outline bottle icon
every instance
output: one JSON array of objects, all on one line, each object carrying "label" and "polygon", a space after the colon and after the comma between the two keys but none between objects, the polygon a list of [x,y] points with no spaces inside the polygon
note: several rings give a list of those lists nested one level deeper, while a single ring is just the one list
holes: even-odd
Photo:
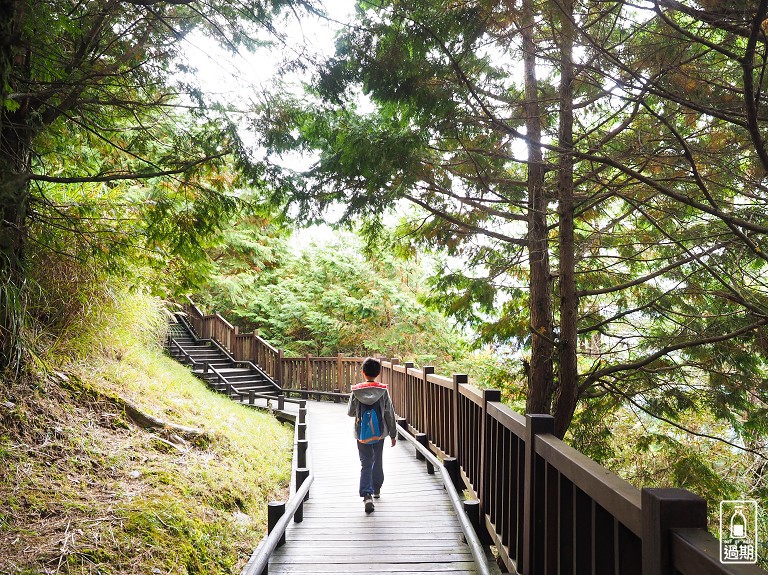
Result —
[{"label": "bottle icon", "polygon": [[743,506],[736,506],[735,510],[731,518],[730,525],[730,533],[732,539],[743,539],[747,537],[747,524],[746,519],[743,513]]}]

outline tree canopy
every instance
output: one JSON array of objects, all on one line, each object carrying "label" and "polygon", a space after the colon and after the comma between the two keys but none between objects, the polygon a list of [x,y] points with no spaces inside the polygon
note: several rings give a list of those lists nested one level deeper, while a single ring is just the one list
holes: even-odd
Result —
[{"label": "tree canopy", "polygon": [[340,232],[324,243],[298,244],[268,218],[239,219],[233,226],[225,229],[219,245],[210,251],[216,266],[208,282],[194,299],[208,308],[224,314],[243,331],[255,330],[268,341],[290,355],[334,356],[339,353],[361,356],[379,354],[416,362],[420,365],[446,366],[467,355],[467,346],[453,325],[439,313],[426,308],[421,301],[426,293],[420,266],[405,265],[384,250],[367,257],[359,250],[360,239],[354,234]]},{"label": "tree canopy", "polygon": [[[634,3],[510,2],[455,3],[436,1],[361,2],[357,22],[338,37],[336,54],[318,72],[305,102],[287,97],[264,118],[264,143],[277,153],[292,149],[318,149],[319,159],[290,197],[308,215],[336,201],[346,206],[346,218],[375,218],[404,199],[419,208],[401,227],[409,242],[422,247],[441,247],[464,264],[435,273],[433,302],[474,326],[484,339],[524,347],[529,412],[553,412],[558,434],[564,435],[578,407],[609,397],[681,426],[684,410],[695,405],[730,423],[740,446],[756,446],[765,458],[766,417],[766,326],[768,319],[766,272],[766,124],[761,105],[765,79],[765,5],[706,5],[691,7],[668,1]],[[372,102],[370,109],[359,105],[361,90]]]},{"label": "tree canopy", "polygon": [[31,249],[62,250],[76,255],[99,254],[112,266],[129,250],[158,266],[176,266],[177,275],[168,275],[171,286],[189,284],[192,277],[182,269],[187,262],[201,261],[205,240],[235,208],[239,174],[258,184],[260,175],[225,110],[209,103],[196,85],[195,68],[182,58],[184,39],[194,30],[231,51],[258,46],[257,33],[269,31],[271,18],[282,8],[308,4],[302,1],[280,0],[247,3],[152,0],[45,1],[11,0],[3,3],[0,31],[0,73],[2,93],[0,104],[0,365],[18,364],[20,348],[18,340],[28,293],[25,278]]}]

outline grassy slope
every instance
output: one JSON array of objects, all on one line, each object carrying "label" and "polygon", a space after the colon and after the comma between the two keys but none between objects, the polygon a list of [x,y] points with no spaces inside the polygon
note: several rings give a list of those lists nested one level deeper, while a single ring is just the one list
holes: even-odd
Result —
[{"label": "grassy slope", "polygon": [[[0,382],[0,573],[172,573],[237,574],[265,532],[267,500],[283,497],[289,481],[293,431],[268,415],[239,405],[211,392],[182,366],[164,356],[156,344],[146,340],[142,314],[153,305],[134,301],[103,314],[103,324],[78,337],[79,351],[67,348],[67,361],[46,356],[47,375],[26,375],[16,382]],[[186,440],[172,434],[138,427],[126,415],[114,398],[126,399],[146,413],[165,421],[204,430],[204,436]]]}]

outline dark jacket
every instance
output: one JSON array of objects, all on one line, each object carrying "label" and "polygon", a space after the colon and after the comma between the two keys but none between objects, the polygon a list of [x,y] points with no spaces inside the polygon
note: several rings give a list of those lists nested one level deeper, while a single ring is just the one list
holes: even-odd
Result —
[{"label": "dark jacket", "polygon": [[[396,426],[394,409],[388,391],[386,384],[373,381],[365,381],[352,387],[352,392],[348,404],[348,415],[357,418],[359,410],[359,404],[372,405],[378,401],[381,401],[381,410],[383,417],[383,424],[382,435],[388,435],[393,439],[396,435]],[[359,434],[357,422],[355,420],[354,433],[356,439],[359,439]]]}]

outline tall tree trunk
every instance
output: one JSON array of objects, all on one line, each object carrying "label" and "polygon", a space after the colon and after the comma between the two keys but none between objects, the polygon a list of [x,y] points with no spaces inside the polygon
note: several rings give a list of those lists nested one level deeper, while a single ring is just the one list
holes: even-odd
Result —
[{"label": "tall tree trunk", "polygon": [[572,419],[578,397],[577,334],[578,303],[575,281],[574,220],[574,166],[571,152],[573,145],[573,86],[574,80],[573,51],[574,37],[573,14],[573,0],[558,0],[557,5],[560,10],[561,30],[561,46],[560,124],[559,145],[561,149],[558,165],[559,271],[560,311],[559,364],[559,380],[554,399],[553,412],[555,420],[555,434],[561,438],[565,435]]},{"label": "tall tree trunk", "polygon": [[26,295],[24,291],[24,252],[26,244],[28,211],[30,198],[27,171],[29,163],[29,143],[16,136],[23,136],[23,132],[19,133],[18,126],[8,128],[4,122],[0,135],[0,372],[9,367],[18,368],[21,359],[19,343],[19,334],[24,314]]},{"label": "tall tree trunk", "polygon": [[528,142],[528,207],[529,213],[528,244],[530,267],[530,316],[532,335],[532,348],[526,407],[527,413],[550,413],[553,375],[552,360],[553,353],[552,336],[552,309],[547,229],[547,202],[545,197],[543,160],[541,145],[541,122],[536,71],[535,45],[533,36],[535,27],[533,0],[524,0],[522,4],[522,31],[525,80],[525,107]]},{"label": "tall tree trunk", "polygon": [[20,360],[20,350],[18,338],[24,307],[24,252],[27,234],[26,230],[30,197],[28,176],[30,169],[30,153],[32,133],[27,102],[7,101],[8,90],[14,91],[11,85],[12,73],[27,71],[29,53],[19,51],[18,11],[23,9],[23,4],[9,0],[0,0],[0,89],[2,93],[0,100],[0,372],[9,366],[18,367]]}]

